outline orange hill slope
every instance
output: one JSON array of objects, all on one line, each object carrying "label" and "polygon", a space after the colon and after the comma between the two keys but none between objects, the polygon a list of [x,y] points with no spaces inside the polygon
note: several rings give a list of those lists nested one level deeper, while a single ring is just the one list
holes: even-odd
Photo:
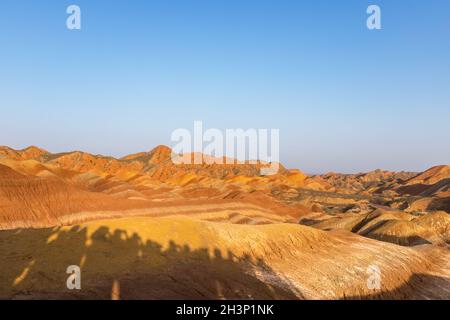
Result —
[{"label": "orange hill slope", "polygon": [[322,230],[346,230],[370,238],[393,243],[405,246],[413,246],[427,244],[433,244],[438,246],[447,247],[450,243],[450,215],[441,211],[429,213],[427,215],[416,217],[406,212],[380,209],[367,214],[347,214],[334,216],[324,217],[315,221],[306,216],[300,220],[300,224],[306,224]]},{"label": "orange hill slope", "polygon": [[[155,180],[166,181],[176,177],[180,177],[186,175],[195,175],[201,177],[207,177],[215,179],[231,178],[237,176],[260,176],[262,168],[266,168],[269,164],[259,161],[252,163],[248,161],[244,163],[237,163],[237,160],[224,158],[220,158],[221,163],[213,163],[216,158],[209,156],[195,153],[175,156],[170,148],[166,146],[159,146],[148,152],[143,152],[126,156],[120,159],[112,157],[99,155],[94,155],[79,151],[60,153],[53,154],[35,147],[30,147],[23,150],[16,150],[6,147],[0,147],[0,159],[25,160],[35,160],[43,164],[47,164],[68,170],[71,170],[84,173],[88,172],[103,176],[113,175],[121,179],[129,179],[137,175],[142,174],[150,177]],[[172,160],[172,156],[187,160],[192,160],[192,164],[175,164]],[[202,157],[205,161],[200,164],[194,164],[193,159],[198,156]],[[284,167],[280,164],[279,175],[285,175],[287,173]]]},{"label": "orange hill slope", "polygon": [[422,196],[427,196],[450,197],[450,166],[443,165],[434,167],[408,180],[403,184],[396,189],[400,194],[407,194],[415,196],[421,195]]},{"label": "orange hill slope", "polygon": [[137,207],[141,207],[146,205],[142,201],[136,202],[117,199],[101,193],[95,193],[82,190],[68,184],[57,178],[43,178],[23,175],[6,166],[0,165],[0,228],[25,227],[33,227],[55,225],[60,217],[73,213],[89,211],[110,210],[122,210]]},{"label": "orange hill slope", "polygon": [[407,185],[420,184],[425,184],[429,185],[434,184],[444,179],[450,179],[450,166],[444,165],[440,165],[442,166],[437,166],[433,167],[418,175],[412,178],[407,181]]},{"label": "orange hill slope", "polygon": [[[0,276],[0,298],[15,299],[59,298],[96,299],[359,299],[363,298],[400,299],[450,299],[449,251],[445,249],[429,247],[415,249],[407,248],[368,239],[346,232],[326,232],[294,224],[276,224],[261,226],[222,224],[207,222],[181,217],[134,218],[98,221],[71,227],[33,230],[7,231],[0,233],[2,272]],[[67,275],[65,271],[68,265],[79,265],[82,270],[82,291],[69,291],[65,286]],[[373,289],[367,285],[371,270],[380,270],[380,287]]]},{"label": "orange hill slope", "polygon": [[11,148],[4,146],[0,146],[0,158],[4,157],[16,160],[22,160],[35,159],[39,158],[48,153],[47,151],[34,146],[31,146],[25,149],[21,150],[15,150]]},{"label": "orange hill slope", "polygon": [[[301,214],[308,210],[301,206],[286,206],[267,195],[255,192],[240,192],[230,197],[233,191],[226,189],[222,190],[194,188],[165,188],[158,190],[140,189],[141,197],[137,197],[130,188],[144,188],[143,184],[135,186],[113,179],[92,178],[97,182],[89,186],[89,189],[104,192],[94,192],[81,188],[84,186],[80,181],[82,174],[41,164],[32,160],[7,162],[13,167],[22,170],[22,173],[0,164],[0,229],[9,229],[23,227],[44,227],[65,225],[103,218],[148,215],[153,216],[182,214],[196,216],[206,220],[219,221],[233,221],[238,224],[246,222],[257,224],[279,222],[296,222]],[[124,192],[132,197],[124,197]]]},{"label": "orange hill slope", "polygon": [[[120,159],[81,152],[73,152],[53,154],[35,147],[18,150],[0,146],[0,163],[27,177],[24,181],[13,183],[4,181],[0,205],[5,213],[2,220],[6,223],[12,223],[16,214],[16,220],[27,226],[34,225],[42,218],[46,226],[58,223],[57,217],[84,213],[86,219],[94,212],[104,211],[115,216],[120,212],[138,209],[154,208],[158,205],[187,207],[197,205],[196,213],[208,202],[217,206],[239,203],[259,207],[260,216],[255,221],[253,210],[251,222],[279,221],[262,215],[269,213],[290,221],[294,221],[314,210],[326,213],[343,213],[360,207],[361,213],[369,213],[380,205],[415,212],[450,211],[450,188],[448,176],[448,166],[435,167],[419,175],[405,172],[396,173],[378,170],[364,174],[350,175],[332,174],[310,177],[297,170],[288,170],[281,166],[279,174],[261,177],[260,171],[266,164],[262,163],[226,164],[176,164],[172,162],[172,150],[165,146],[159,146],[150,151],[126,156]],[[247,221],[249,211],[223,212],[219,220],[226,216],[239,217],[238,221]],[[49,199],[50,203],[43,204],[45,199]],[[65,221],[77,222],[66,217]],[[199,154],[188,154],[191,158]],[[63,202],[63,196],[69,200]]]}]

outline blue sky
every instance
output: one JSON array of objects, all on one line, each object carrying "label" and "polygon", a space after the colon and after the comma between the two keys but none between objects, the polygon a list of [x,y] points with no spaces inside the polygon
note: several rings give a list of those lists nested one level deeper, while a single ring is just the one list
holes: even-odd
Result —
[{"label": "blue sky", "polygon": [[[170,135],[177,128],[192,128],[194,120],[202,120],[206,128],[279,128],[281,136],[281,160],[286,166],[312,173],[332,171],[357,172],[380,168],[394,170],[422,170],[437,164],[450,164],[450,2],[446,0],[340,1],[226,0],[116,1],[96,0],[46,1],[1,0],[0,5],[0,144],[18,148],[36,145],[54,152],[76,150],[119,156],[152,148],[159,144],[171,144]],[[66,28],[66,8],[71,4],[80,5],[82,13],[82,30],[72,32]],[[371,31],[366,28],[366,9],[369,4],[380,5],[382,13],[382,30]]]}]

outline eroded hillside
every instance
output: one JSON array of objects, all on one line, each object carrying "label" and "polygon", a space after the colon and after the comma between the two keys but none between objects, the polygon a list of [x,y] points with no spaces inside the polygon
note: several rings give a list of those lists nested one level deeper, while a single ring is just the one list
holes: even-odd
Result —
[{"label": "eroded hillside", "polygon": [[[298,170],[290,170],[281,166],[277,175],[261,176],[261,171],[268,163],[200,164],[177,164],[172,161],[173,153],[168,147],[160,146],[153,150],[126,156],[121,159],[79,152],[53,154],[36,147],[18,150],[0,146],[0,230],[1,265],[7,269],[0,277],[0,298],[161,298],[296,299],[393,298],[398,299],[449,298],[450,192],[450,166],[437,166],[421,173],[377,171],[352,175],[331,173],[319,176],[308,176]],[[75,294],[64,289],[65,269],[70,264],[80,265],[83,271],[84,290]],[[367,288],[367,270],[373,267],[379,268],[382,275],[382,286],[378,291]],[[199,157],[192,154],[185,157]]]}]

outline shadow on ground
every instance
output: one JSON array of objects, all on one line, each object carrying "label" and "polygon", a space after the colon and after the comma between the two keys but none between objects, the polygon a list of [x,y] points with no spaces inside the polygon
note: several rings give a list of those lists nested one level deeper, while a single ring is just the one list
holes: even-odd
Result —
[{"label": "shadow on ground", "polygon": [[[99,227],[93,234],[88,234],[87,229],[75,226],[70,229],[48,229],[4,231],[0,233],[0,247],[4,252],[1,257],[2,273],[0,277],[0,298],[7,299],[194,299],[295,299],[302,298],[301,293],[293,291],[294,286],[286,279],[275,274],[271,268],[262,261],[248,256],[236,257],[230,252],[223,253],[218,249],[211,250],[204,248],[193,250],[189,246],[178,244],[172,241],[167,244],[162,244],[152,241],[143,241],[137,233],[131,234],[119,229],[111,230],[107,227]],[[81,290],[67,290],[66,282],[69,275],[65,272],[70,265],[81,266]]]},{"label": "shadow on ground", "polygon": [[[144,241],[137,233],[130,234],[120,229],[112,230],[105,226],[100,227],[93,232],[78,226],[70,228],[38,229],[26,229],[0,232],[0,264],[2,268],[0,275],[0,299],[178,299],[196,300],[201,299],[230,299],[235,300],[256,299],[260,300],[275,299],[305,299],[305,297],[290,280],[275,271],[262,260],[246,255],[238,257],[231,252],[224,252],[218,249],[199,248],[193,249],[187,245],[181,245],[171,241],[163,244],[149,240]],[[450,279],[418,274],[413,274],[409,280],[401,286],[391,291],[374,292],[369,295],[361,287],[361,294],[353,296],[344,294],[343,299],[450,299]],[[69,290],[66,285],[68,275],[65,270],[73,264],[81,267],[81,290]],[[316,290],[321,290],[319,282]]]}]

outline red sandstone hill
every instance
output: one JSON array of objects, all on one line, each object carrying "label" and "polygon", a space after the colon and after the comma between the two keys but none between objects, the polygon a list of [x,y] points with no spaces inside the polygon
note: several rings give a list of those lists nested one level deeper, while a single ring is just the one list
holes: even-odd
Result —
[{"label": "red sandstone hill", "polygon": [[3,165],[0,165],[0,228],[23,227],[57,225],[64,216],[77,213],[107,210],[122,210],[142,207],[146,205],[141,201],[136,201],[120,199],[101,193],[85,191],[66,183],[62,179],[51,177],[41,177],[27,176],[19,173]]},{"label": "red sandstone hill", "polygon": [[[127,156],[120,159],[77,151],[54,154],[35,147],[18,150],[0,146],[0,161],[2,165],[2,199],[3,221],[10,223],[15,219],[22,222],[29,219],[33,225],[42,217],[47,225],[58,221],[58,217],[86,212],[115,212],[149,208],[173,202],[183,206],[195,203],[201,207],[208,203],[224,207],[233,206],[230,201],[258,207],[235,212],[222,211],[219,221],[231,217],[252,216],[251,221],[276,221],[280,219],[298,219],[312,212],[337,213],[357,212],[368,214],[380,205],[415,212],[450,211],[448,179],[448,166],[439,166],[418,174],[403,172],[398,173],[379,170],[367,173],[348,175],[334,173],[309,177],[297,170],[288,170],[281,166],[278,174],[271,176],[261,176],[260,171],[266,164],[261,162],[237,164],[177,164],[172,161],[172,150],[165,146],[159,146],[152,150]],[[43,199],[51,199],[49,203],[43,204]],[[183,155],[192,158],[198,154]],[[5,197],[6,192],[10,195],[10,199]],[[13,197],[15,187],[17,195]]]},{"label": "red sandstone hill", "polygon": [[[150,151],[134,154],[119,159],[77,151],[55,154],[33,147],[22,150],[0,147],[0,245],[3,270],[0,276],[0,298],[161,299],[185,298],[238,299],[341,299],[345,298],[448,299],[450,230],[450,211],[447,166],[436,167],[419,174],[378,171],[354,175],[331,174],[310,177],[297,170],[281,169],[277,175],[261,176],[260,171],[266,163],[180,165],[172,162],[172,152],[169,147],[160,146]],[[75,293],[64,290],[66,273],[59,272],[75,262],[83,267],[83,286],[88,289]],[[367,270],[374,266],[382,270],[382,289],[376,292],[367,288]]]}]

